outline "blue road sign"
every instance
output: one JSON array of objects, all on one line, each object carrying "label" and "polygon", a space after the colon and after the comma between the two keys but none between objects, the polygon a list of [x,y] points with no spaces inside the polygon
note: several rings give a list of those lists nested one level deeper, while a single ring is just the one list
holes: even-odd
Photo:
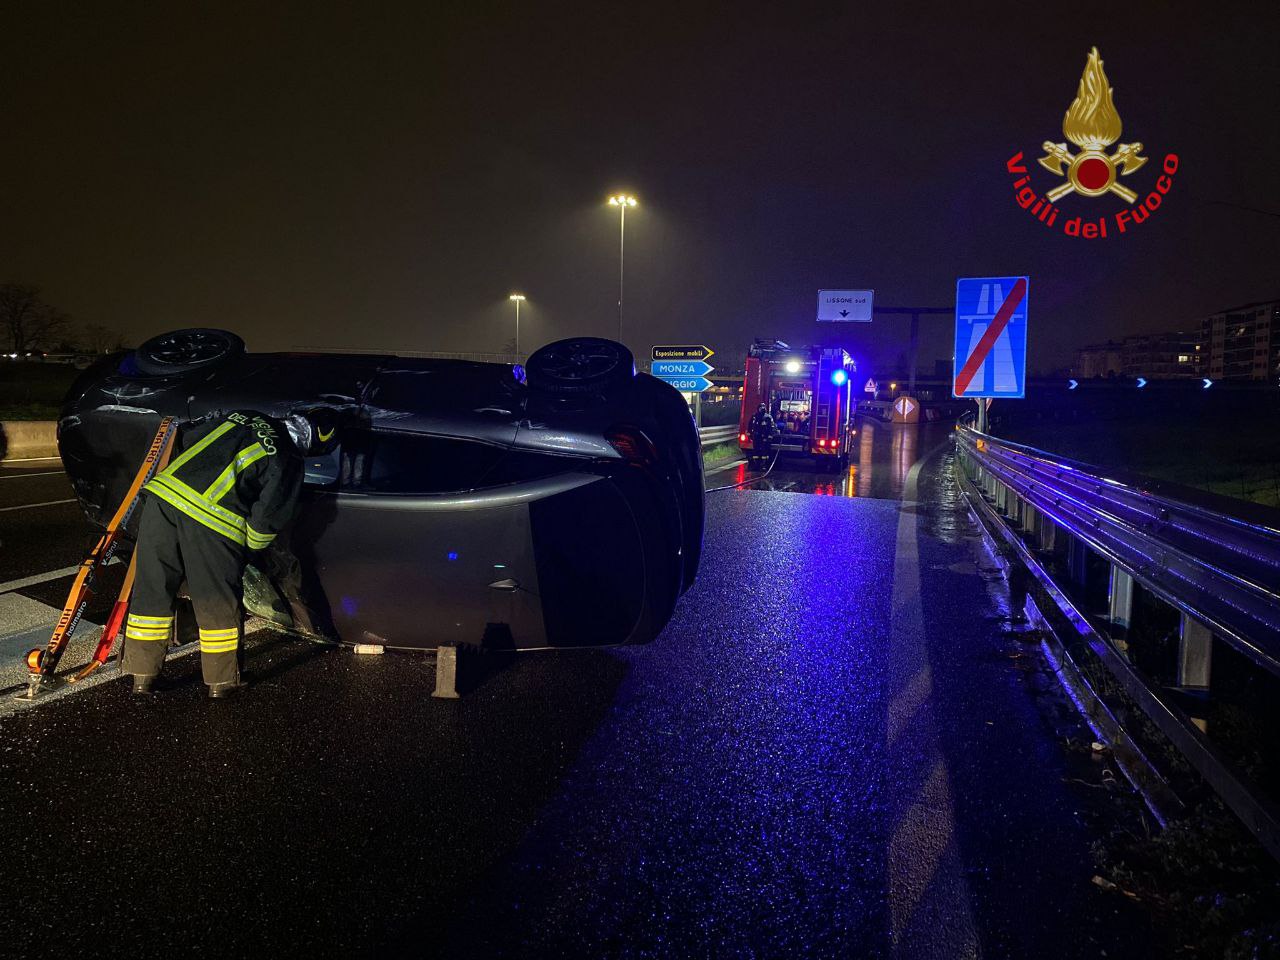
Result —
[{"label": "blue road sign", "polygon": [[953,397],[984,397],[1022,398],[1025,394],[1025,384],[1029,283],[1029,277],[996,277],[992,278],[962,278],[957,281]]},{"label": "blue road sign", "polygon": [[696,377],[704,377],[714,369],[711,365],[702,360],[687,361],[681,360],[665,360],[652,362],[651,372],[653,376],[665,378]]},{"label": "blue road sign", "polygon": [[708,379],[701,376],[695,377],[659,377],[665,382],[683,392],[701,392],[709,389],[712,385]]}]

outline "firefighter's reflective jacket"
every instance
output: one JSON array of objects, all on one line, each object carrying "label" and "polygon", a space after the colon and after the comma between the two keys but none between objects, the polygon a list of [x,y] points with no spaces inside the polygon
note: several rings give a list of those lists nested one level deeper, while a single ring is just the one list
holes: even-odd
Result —
[{"label": "firefighter's reflective jacket", "polygon": [[251,550],[264,549],[290,520],[298,499],[303,473],[302,458],[283,423],[252,411],[235,411],[225,417],[187,427],[181,436],[183,449],[162,472],[149,481],[144,488],[205,527]]}]

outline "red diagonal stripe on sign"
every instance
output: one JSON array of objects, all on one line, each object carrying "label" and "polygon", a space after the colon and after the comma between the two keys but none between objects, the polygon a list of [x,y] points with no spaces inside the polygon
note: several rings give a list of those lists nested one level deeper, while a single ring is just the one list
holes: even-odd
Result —
[{"label": "red diagonal stripe on sign", "polygon": [[956,377],[953,391],[956,396],[963,396],[974,377],[1013,315],[1014,311],[1025,295],[1027,284],[1025,278],[1019,278],[963,367]]}]

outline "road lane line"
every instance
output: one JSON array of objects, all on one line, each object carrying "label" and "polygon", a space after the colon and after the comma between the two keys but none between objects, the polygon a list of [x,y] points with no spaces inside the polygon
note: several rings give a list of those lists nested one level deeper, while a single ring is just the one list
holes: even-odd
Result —
[{"label": "road lane line", "polygon": [[67,504],[76,502],[75,498],[58,500],[18,506],[0,507],[0,512],[6,512],[29,509],[33,509],[50,506]]},{"label": "road lane line", "polygon": [[15,479],[24,479],[38,477],[42,477],[58,475],[65,475],[65,471],[44,471],[46,472],[24,473],[18,473],[4,476],[0,476],[0,480]]},{"label": "road lane line", "polygon": [[[33,701],[16,699],[14,695],[26,689],[25,682],[0,689],[0,718],[23,710],[35,708],[122,677],[118,667],[118,654],[113,654],[104,665],[84,680],[73,683],[62,683]],[[256,617],[246,617],[242,639],[247,640],[259,633],[273,628],[274,624]],[[166,662],[199,652],[199,640],[195,640],[168,649],[165,658]],[[91,625],[90,629],[100,632],[101,626]],[[62,670],[60,676],[64,676],[72,670]]]},{"label": "road lane line", "polygon": [[[74,565],[57,570],[0,583],[0,594],[10,592],[45,583],[54,580],[73,575],[79,570],[79,565]],[[116,558],[112,558],[111,562],[116,562]]]},{"label": "road lane line", "polygon": [[746,463],[746,459],[739,459],[720,466],[704,471],[704,476],[708,476],[730,469],[740,466]]},{"label": "road lane line", "polygon": [[901,499],[895,551],[891,597],[890,672],[896,693],[889,700],[887,723],[888,762],[896,769],[890,779],[903,793],[890,801],[895,816],[888,851],[890,934],[892,956],[903,960],[923,956],[978,958],[981,952],[956,833],[950,780],[930,704],[932,688],[921,599],[921,581],[918,538],[918,480],[921,467],[939,448],[918,459],[908,472]]},{"label": "road lane line", "polygon": [[51,456],[47,457],[21,458],[12,458],[4,460],[0,460],[0,468],[5,464],[14,463],[41,462],[57,460],[61,460],[61,456]]}]

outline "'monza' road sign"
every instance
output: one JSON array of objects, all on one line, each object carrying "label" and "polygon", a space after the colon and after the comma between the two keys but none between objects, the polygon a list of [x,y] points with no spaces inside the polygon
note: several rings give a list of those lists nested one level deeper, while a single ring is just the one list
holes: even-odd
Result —
[{"label": "'monza' road sign", "polygon": [[965,278],[957,281],[953,397],[995,397],[1018,398],[1025,396],[1025,380],[1029,278],[1023,277]]},{"label": "'monza' road sign", "polygon": [[705,377],[715,369],[703,360],[692,361],[662,360],[664,361],[653,361],[650,372],[653,376],[662,378],[683,377]]}]

